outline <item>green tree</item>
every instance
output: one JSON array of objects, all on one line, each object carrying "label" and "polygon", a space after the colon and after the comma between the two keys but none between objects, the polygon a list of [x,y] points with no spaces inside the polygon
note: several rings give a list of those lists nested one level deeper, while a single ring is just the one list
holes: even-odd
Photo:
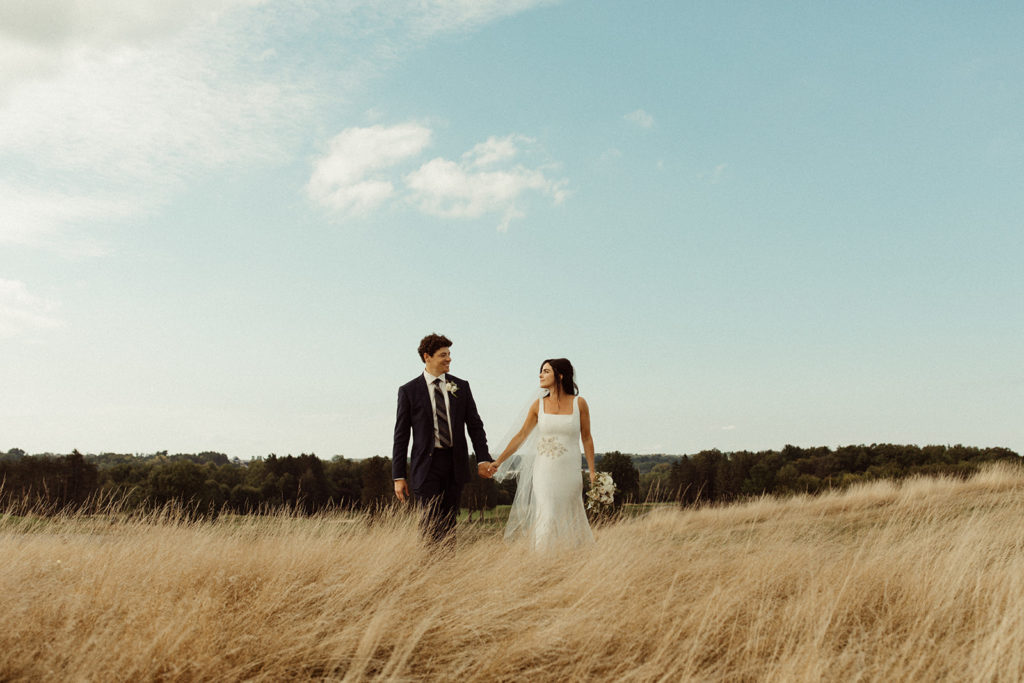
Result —
[{"label": "green tree", "polygon": [[256,512],[261,508],[262,497],[259,489],[245,484],[238,484],[230,490],[229,498],[231,507],[235,512],[246,514]]},{"label": "green tree", "polygon": [[794,492],[798,490],[798,486],[797,482],[800,476],[799,472],[793,463],[787,463],[779,469],[776,479],[778,486],[781,490],[780,492]]},{"label": "green tree", "polygon": [[97,467],[91,463],[87,463],[81,453],[76,449],[64,458],[65,476],[61,503],[66,506],[80,506],[97,490],[98,472]]},{"label": "green tree", "polygon": [[363,508],[372,511],[378,510],[390,504],[394,498],[394,486],[390,459],[379,456],[375,456],[361,461],[361,483],[360,502]]},{"label": "green tree", "polygon": [[719,472],[721,463],[724,458],[723,454],[717,449],[713,449],[700,452],[693,456],[692,460],[695,471],[694,480],[694,502],[701,503],[708,503],[717,501],[721,493]]},{"label": "green tree", "polygon": [[12,448],[5,454],[0,454],[0,461],[9,460],[13,461],[15,460],[19,460],[27,455],[25,451],[19,448]]},{"label": "green tree", "polygon": [[358,507],[361,503],[362,475],[360,461],[350,460],[341,455],[336,455],[325,466],[325,472],[331,492],[331,497],[335,504],[347,508]]},{"label": "green tree", "polygon": [[648,473],[641,472],[639,476],[640,499],[645,501],[664,502],[672,499],[672,488],[670,482],[673,463],[661,462],[653,465]]},{"label": "green tree", "polygon": [[150,502],[158,506],[172,502],[176,502],[186,505],[196,505],[202,500],[203,488],[206,478],[201,467],[187,460],[165,461],[152,465],[147,478],[147,482]]},{"label": "green tree", "polygon": [[683,507],[693,504],[696,500],[696,470],[691,459],[684,455],[679,461],[672,465],[669,481],[669,485],[673,496]]}]

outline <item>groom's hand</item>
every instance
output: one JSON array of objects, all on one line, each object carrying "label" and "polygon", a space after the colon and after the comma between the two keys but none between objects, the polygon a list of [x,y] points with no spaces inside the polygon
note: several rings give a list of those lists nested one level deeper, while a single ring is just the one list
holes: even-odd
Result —
[{"label": "groom's hand", "polygon": [[496,470],[493,466],[493,462],[486,461],[478,463],[478,473],[480,477],[488,479],[492,477]]},{"label": "groom's hand", "polygon": [[409,496],[409,491],[406,479],[394,480],[395,494],[401,502],[405,502]]}]

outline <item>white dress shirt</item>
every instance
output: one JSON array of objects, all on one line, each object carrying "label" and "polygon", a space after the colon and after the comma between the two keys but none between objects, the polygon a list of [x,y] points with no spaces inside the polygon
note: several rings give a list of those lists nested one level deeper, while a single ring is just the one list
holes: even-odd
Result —
[{"label": "white dress shirt", "polygon": [[426,370],[424,370],[424,378],[427,383],[432,409],[432,416],[434,425],[435,447],[440,448],[441,446],[437,416],[436,397],[433,384],[436,379],[441,379],[441,391],[444,398],[445,406],[445,413],[448,418],[448,422],[450,431],[454,441],[454,428],[450,416],[450,405],[449,394],[445,387],[446,381],[445,373],[442,373],[439,377],[435,377]]}]

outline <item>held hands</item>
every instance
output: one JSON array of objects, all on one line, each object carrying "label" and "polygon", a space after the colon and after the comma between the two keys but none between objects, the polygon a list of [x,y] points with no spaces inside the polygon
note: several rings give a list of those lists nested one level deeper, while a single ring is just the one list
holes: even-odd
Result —
[{"label": "held hands", "polygon": [[492,478],[498,468],[494,462],[485,462],[487,461],[478,463],[478,473],[481,478]]}]

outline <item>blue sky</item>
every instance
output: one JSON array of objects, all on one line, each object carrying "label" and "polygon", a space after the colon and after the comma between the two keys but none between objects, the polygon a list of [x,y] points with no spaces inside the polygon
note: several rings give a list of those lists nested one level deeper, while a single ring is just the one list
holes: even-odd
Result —
[{"label": "blue sky", "polygon": [[1018,3],[774,3],[393,1],[335,3],[294,0],[116,0],[95,4],[56,0],[0,6],[0,451],[224,452],[242,458],[277,453],[360,456],[389,455],[397,386],[421,371],[414,352],[420,336],[435,330],[453,338],[453,373],[470,381],[492,441],[505,432],[545,357],[570,357],[592,408],[597,451],[668,453],[884,442],[1007,446],[1024,453],[1024,274],[1024,10]]}]

